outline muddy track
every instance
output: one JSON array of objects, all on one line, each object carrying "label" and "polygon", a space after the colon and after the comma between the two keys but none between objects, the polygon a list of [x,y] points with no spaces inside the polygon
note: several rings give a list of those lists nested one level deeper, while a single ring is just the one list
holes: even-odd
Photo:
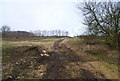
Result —
[{"label": "muddy track", "polygon": [[[50,57],[55,60],[53,61],[48,63],[48,69],[47,67],[45,78],[54,79],[60,79],[69,78],[72,76],[69,76],[69,74],[63,70],[67,70],[65,69],[65,65],[67,65],[67,63],[74,62],[85,62],[85,61],[75,54],[75,52],[69,48],[68,49],[65,45],[59,44],[65,39],[61,39],[57,41],[56,41],[53,46],[54,50],[53,50],[55,54],[55,55]],[[81,76],[80,76],[76,78],[91,79],[95,79],[94,75],[89,71],[84,69],[81,69]],[[63,56],[68,54],[67,53],[69,53],[73,56],[71,57]]]},{"label": "muddy track", "polygon": [[60,74],[59,74],[61,69],[65,68],[63,67],[64,63],[60,58],[59,54],[60,56],[59,48],[60,42],[61,42],[65,39],[61,39],[59,40],[58,40],[54,43],[53,48],[53,50],[54,56],[50,57],[54,59],[54,62],[50,62],[47,69],[46,73],[45,78],[53,79],[60,78]]}]

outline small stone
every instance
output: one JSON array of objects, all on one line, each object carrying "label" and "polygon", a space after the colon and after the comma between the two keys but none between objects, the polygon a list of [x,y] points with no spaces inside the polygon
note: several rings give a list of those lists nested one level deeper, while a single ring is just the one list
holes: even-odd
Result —
[{"label": "small stone", "polygon": [[44,56],[44,54],[41,54],[41,56]]},{"label": "small stone", "polygon": [[47,53],[45,52],[47,51],[43,50],[42,49],[43,53]]},{"label": "small stone", "polygon": [[44,54],[44,56],[51,56],[48,54]]}]

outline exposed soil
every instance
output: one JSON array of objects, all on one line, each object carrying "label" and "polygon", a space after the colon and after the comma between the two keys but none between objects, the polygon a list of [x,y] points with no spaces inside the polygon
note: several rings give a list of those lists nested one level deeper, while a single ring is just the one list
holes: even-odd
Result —
[{"label": "exposed soil", "polygon": [[[11,62],[6,62],[8,63],[3,64],[3,73],[6,73],[6,71],[9,71],[9,74],[4,74],[3,78],[6,79],[32,79],[67,79],[93,79],[97,78],[101,79],[105,79],[105,75],[99,72],[98,72],[94,69],[91,71],[90,69],[86,69],[88,68],[82,65],[87,62],[86,61],[86,60],[81,58],[81,57],[76,54],[71,48],[69,48],[65,45],[61,43],[64,39],[62,37],[61,39],[56,41],[53,46],[53,49],[50,51],[46,50],[42,48],[34,46],[35,47],[22,47],[18,48],[21,49],[21,52],[17,53],[19,55],[14,56],[14,53],[12,53],[12,58]],[[91,68],[93,68],[92,66],[88,64]],[[11,51],[15,49],[13,48],[12,48]],[[31,55],[30,52],[28,51],[32,51]],[[24,53],[26,54],[27,52],[27,55],[24,55]],[[18,56],[20,57],[17,57]]]},{"label": "exposed soil", "polygon": [[[87,62],[76,54],[75,53],[72,49],[68,48],[64,45],[60,43],[65,39],[60,39],[62,40],[59,40],[55,42],[53,48],[54,46],[54,50],[55,54],[56,55],[49,57],[55,60],[54,61],[50,60],[52,61],[49,61],[47,71],[46,69],[46,73],[45,78],[54,79],[72,79],[70,78],[77,79],[75,78],[79,79],[77,78],[82,79],[80,78],[85,79],[95,79],[96,77],[92,72],[88,70],[83,68],[82,63],[83,63]],[[100,77],[104,79],[106,77],[99,75]],[[73,66],[70,64],[73,63]],[[67,66],[70,68],[65,67]]]}]

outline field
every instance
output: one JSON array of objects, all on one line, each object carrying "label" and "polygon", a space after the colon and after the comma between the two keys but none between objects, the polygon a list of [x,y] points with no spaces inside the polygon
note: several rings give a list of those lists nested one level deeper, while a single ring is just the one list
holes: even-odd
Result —
[{"label": "field", "polygon": [[102,43],[103,40],[100,40],[94,39],[95,43],[91,42],[88,39],[87,42],[84,38],[72,37],[74,38],[65,37],[61,38],[51,37],[42,38],[36,37],[38,38],[27,38],[23,40],[23,38],[15,38],[3,39],[2,44],[2,58],[3,74],[2,78],[7,80],[8,79],[82,79],[96,79],[94,78],[101,79],[110,79],[110,80],[114,79],[118,79],[118,51],[114,49],[112,49]]}]

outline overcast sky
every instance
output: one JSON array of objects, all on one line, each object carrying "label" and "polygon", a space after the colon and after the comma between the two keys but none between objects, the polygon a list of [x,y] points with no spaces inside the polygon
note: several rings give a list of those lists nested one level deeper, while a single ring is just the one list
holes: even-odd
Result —
[{"label": "overcast sky", "polygon": [[85,26],[82,24],[83,20],[83,16],[77,13],[78,9],[76,7],[75,3],[79,1],[77,0],[0,0],[0,27],[4,25],[6,25],[10,26],[12,30],[34,31],[35,30],[49,30],[58,29],[65,30],[69,31],[71,37],[72,36],[79,34],[82,34],[85,30]]}]

